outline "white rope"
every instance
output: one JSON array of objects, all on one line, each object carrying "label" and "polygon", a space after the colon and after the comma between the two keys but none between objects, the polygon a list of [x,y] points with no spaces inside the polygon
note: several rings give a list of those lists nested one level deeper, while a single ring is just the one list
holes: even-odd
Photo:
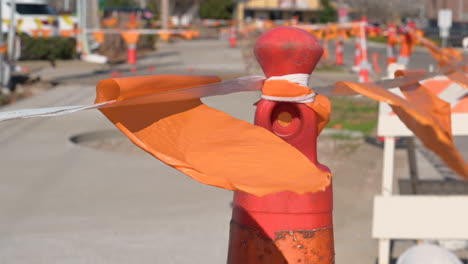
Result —
[{"label": "white rope", "polygon": [[280,76],[273,76],[268,78],[267,81],[270,80],[286,80],[293,83],[296,83],[303,86],[308,87],[309,74],[297,73],[299,74],[291,74]]},{"label": "white rope", "polygon": [[[304,96],[296,97],[283,97],[263,95],[262,94],[261,98],[266,100],[282,102],[308,103],[314,102],[315,100],[316,93],[314,92]],[[296,83],[302,86],[308,87],[309,75],[310,74],[297,73],[299,74],[291,74],[280,76],[273,76],[267,79],[266,81],[273,80],[285,80],[294,83]]]},{"label": "white rope", "polygon": [[263,99],[272,101],[285,102],[304,103],[310,103],[315,101],[315,99],[316,93],[312,93],[307,95],[299,97],[279,97],[263,95],[260,97]]}]

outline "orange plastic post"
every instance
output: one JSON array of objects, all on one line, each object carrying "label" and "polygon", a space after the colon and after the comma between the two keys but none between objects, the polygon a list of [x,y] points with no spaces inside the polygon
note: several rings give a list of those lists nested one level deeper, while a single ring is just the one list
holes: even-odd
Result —
[{"label": "orange plastic post", "polygon": [[231,48],[235,48],[237,43],[237,38],[236,34],[237,36],[236,27],[234,23],[233,23],[230,28],[230,33],[229,38],[230,46]]},{"label": "orange plastic post", "polygon": [[367,21],[367,17],[363,17],[360,24],[359,39],[360,37],[360,56],[359,77],[359,82],[364,83],[370,82],[370,74],[371,68],[368,60],[367,39],[366,28],[368,24]]},{"label": "orange plastic post", "polygon": [[400,64],[407,65],[409,64],[409,60],[414,47],[415,40],[411,34],[410,32],[415,29],[415,25],[414,22],[409,22],[407,26],[405,27],[404,31],[405,31],[403,35],[402,34],[401,46],[399,56],[397,62]]},{"label": "orange plastic post", "polygon": [[[234,196],[228,258],[228,264],[268,264],[301,263],[330,264],[334,263],[334,251],[332,213],[332,188],[330,184],[323,192],[299,194],[288,192],[281,192],[260,197],[242,192],[235,192]],[[267,78],[273,77],[286,79],[300,76],[307,77],[314,69],[324,51],[319,42],[312,34],[300,29],[288,27],[278,27],[262,35],[257,41],[255,47],[255,54]],[[255,120],[255,124],[268,130],[290,144],[301,152],[322,171],[329,171],[327,167],[317,162],[316,148],[319,114],[305,104],[285,102],[263,99],[258,102]]]},{"label": "orange plastic post", "polygon": [[335,64],[338,65],[343,65],[343,40],[341,37],[335,41]]},{"label": "orange plastic post", "polygon": [[323,42],[323,54],[322,58],[325,60],[328,60],[329,56],[328,42],[329,40],[325,37],[324,41]]},{"label": "orange plastic post", "polygon": [[125,31],[121,33],[122,38],[124,39],[127,45],[128,50],[127,57],[127,63],[130,64],[136,64],[137,60],[137,56],[136,49],[138,40],[140,33],[141,32],[135,31]]},{"label": "orange plastic post", "polygon": [[375,72],[377,73],[381,73],[381,70],[379,65],[378,62],[379,53],[375,52],[374,51],[372,58],[374,69]]},{"label": "orange plastic post", "polygon": [[391,64],[396,62],[396,58],[394,54],[394,48],[398,41],[397,38],[396,28],[394,24],[392,23],[390,23],[388,27],[387,44],[387,66]]}]

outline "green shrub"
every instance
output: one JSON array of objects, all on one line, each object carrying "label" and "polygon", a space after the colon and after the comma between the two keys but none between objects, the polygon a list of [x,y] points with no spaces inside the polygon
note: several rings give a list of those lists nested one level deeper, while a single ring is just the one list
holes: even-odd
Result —
[{"label": "green shrub", "polygon": [[322,7],[318,14],[318,19],[320,23],[334,22],[337,21],[337,10],[331,5],[330,0],[320,0],[321,7]]},{"label": "green shrub", "polygon": [[385,43],[389,42],[388,41],[386,36],[378,36],[374,37],[369,37],[368,40],[372,42]]},{"label": "green shrub", "polygon": [[200,2],[199,13],[200,17],[203,19],[207,18],[212,19],[231,19],[235,6],[235,1],[233,0],[205,0]]},{"label": "green shrub", "polygon": [[76,55],[76,40],[73,38],[67,38],[59,36],[46,38],[41,37],[35,38],[28,36],[30,35],[22,34],[20,35],[21,43],[21,60],[45,60],[54,61],[59,59],[64,60],[70,59],[74,59]]}]

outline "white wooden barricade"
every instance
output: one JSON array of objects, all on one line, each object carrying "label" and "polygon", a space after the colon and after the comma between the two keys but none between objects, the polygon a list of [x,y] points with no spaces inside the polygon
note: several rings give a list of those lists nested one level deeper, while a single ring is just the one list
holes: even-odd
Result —
[{"label": "white wooden barricade", "polygon": [[[390,243],[392,239],[459,239],[468,240],[468,196],[397,195],[393,191],[395,137],[414,137],[413,133],[402,123],[387,104],[381,102],[379,110],[378,135],[385,138],[383,156],[382,190],[380,195],[374,197],[374,203],[372,237],[379,240],[378,264],[388,264],[390,260]],[[433,91],[442,99],[450,103],[453,108],[460,109],[461,104],[468,104],[468,90],[450,81],[444,76],[439,76],[429,81],[440,81],[438,88]],[[468,113],[459,112],[452,114],[452,131],[454,136],[468,135]],[[391,91],[403,97],[398,87]],[[433,88],[431,84],[426,82],[427,86]]]}]

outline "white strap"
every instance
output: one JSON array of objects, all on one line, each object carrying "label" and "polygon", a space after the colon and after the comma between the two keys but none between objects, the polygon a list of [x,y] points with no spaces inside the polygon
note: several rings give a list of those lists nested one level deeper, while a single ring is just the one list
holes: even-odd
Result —
[{"label": "white strap", "polygon": [[[298,97],[280,97],[274,96],[262,95],[261,98],[266,100],[282,102],[307,103],[315,102],[315,98],[316,94],[314,91],[313,93]],[[308,87],[309,76],[309,74],[298,73],[300,74],[292,74],[280,76],[273,76],[267,79],[266,81],[273,80],[285,80],[294,83],[296,83],[302,86]]]},{"label": "white strap", "polygon": [[293,83],[296,83],[303,86],[308,87],[309,76],[311,75],[307,74],[299,73],[297,74],[291,74],[280,76],[273,76],[268,78],[267,81],[270,80],[286,80]]},{"label": "white strap", "polygon": [[312,93],[307,95],[299,97],[279,97],[263,95],[260,97],[263,99],[272,101],[285,102],[304,103],[310,103],[315,101],[315,99],[316,93]]},{"label": "white strap", "polygon": [[72,113],[90,109],[94,109],[106,106],[111,104],[115,102],[115,100],[110,101],[97,104],[89,105],[69,106],[57,107],[41,108],[31,109],[26,109],[16,110],[8,112],[0,112],[0,122],[3,121],[18,119],[24,118],[39,117],[48,117],[64,115]]},{"label": "white strap", "polygon": [[188,100],[206,97],[246,91],[256,91],[261,90],[265,77],[263,76],[248,76],[216,83],[168,91],[146,95],[135,98],[125,100],[117,103],[115,100],[91,105],[67,106],[30,109],[15,110],[7,112],[0,112],[0,122],[14,119],[38,117],[46,117],[64,115],[85,110],[99,108],[108,108],[128,105],[132,105],[167,102]]}]

